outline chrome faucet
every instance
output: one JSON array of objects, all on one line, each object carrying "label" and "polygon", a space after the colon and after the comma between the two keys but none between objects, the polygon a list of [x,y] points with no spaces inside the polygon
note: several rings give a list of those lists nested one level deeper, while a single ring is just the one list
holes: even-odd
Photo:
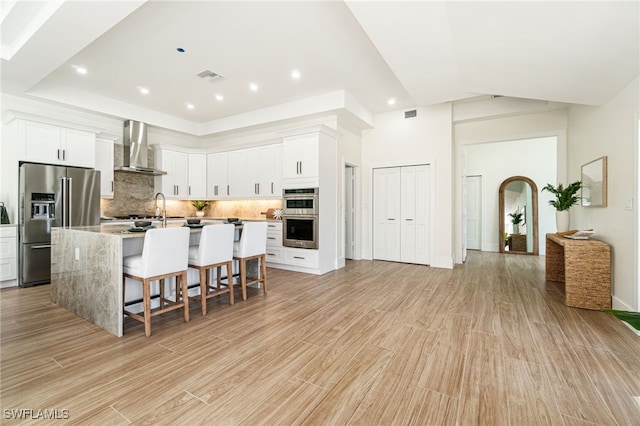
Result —
[{"label": "chrome faucet", "polygon": [[155,195],[156,214],[158,209],[157,205],[158,197],[161,196],[163,201],[162,214],[162,224],[163,228],[167,228],[166,213],[166,199],[163,193],[159,192]]}]

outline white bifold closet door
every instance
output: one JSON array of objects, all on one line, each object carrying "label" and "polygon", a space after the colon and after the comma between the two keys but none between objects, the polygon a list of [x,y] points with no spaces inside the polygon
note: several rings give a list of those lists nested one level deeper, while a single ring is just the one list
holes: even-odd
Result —
[{"label": "white bifold closet door", "polygon": [[429,165],[419,165],[374,169],[373,196],[374,235],[373,258],[377,259],[429,265],[430,261],[429,243],[430,239],[428,226],[429,210]]}]

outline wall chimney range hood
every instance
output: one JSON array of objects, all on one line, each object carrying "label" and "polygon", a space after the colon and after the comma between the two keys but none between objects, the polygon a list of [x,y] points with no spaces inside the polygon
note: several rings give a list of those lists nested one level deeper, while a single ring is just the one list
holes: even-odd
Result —
[{"label": "wall chimney range hood", "polygon": [[135,173],[140,173],[154,176],[167,174],[167,172],[156,170],[149,167],[148,166],[147,124],[141,122],[130,120],[124,121],[123,154],[123,166],[113,168],[116,171]]}]

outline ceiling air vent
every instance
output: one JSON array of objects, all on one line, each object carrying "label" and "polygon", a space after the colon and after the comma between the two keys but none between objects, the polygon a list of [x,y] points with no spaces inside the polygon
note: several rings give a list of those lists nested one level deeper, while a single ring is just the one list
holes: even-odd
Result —
[{"label": "ceiling air vent", "polygon": [[224,79],[224,77],[210,70],[205,70],[197,74],[198,77],[209,80],[211,82],[213,82]]},{"label": "ceiling air vent", "polygon": [[405,111],[404,116],[405,119],[411,118],[415,118],[417,115],[417,110],[411,110],[409,111]]}]

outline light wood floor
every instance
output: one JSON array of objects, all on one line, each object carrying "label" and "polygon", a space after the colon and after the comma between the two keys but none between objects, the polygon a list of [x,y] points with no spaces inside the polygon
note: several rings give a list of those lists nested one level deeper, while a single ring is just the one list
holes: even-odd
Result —
[{"label": "light wood floor", "polygon": [[190,323],[184,323],[179,311],[154,318],[151,338],[145,338],[142,324],[126,319],[124,338],[117,338],[50,303],[48,286],[1,290],[1,424],[20,423],[6,417],[9,409],[45,409],[68,413],[69,419],[51,422],[57,424],[183,424],[244,425],[264,424],[361,425],[449,424],[526,425],[640,425],[640,410],[632,396],[640,396],[640,338],[612,316],[601,312],[568,308],[562,304],[562,295],[555,285],[544,281],[544,258],[472,252],[466,265],[447,270],[379,261],[348,261],[346,268],[319,277],[269,268],[269,295],[251,291],[248,300],[229,307],[226,298],[210,300],[208,316],[202,317],[198,303],[192,303]]}]

